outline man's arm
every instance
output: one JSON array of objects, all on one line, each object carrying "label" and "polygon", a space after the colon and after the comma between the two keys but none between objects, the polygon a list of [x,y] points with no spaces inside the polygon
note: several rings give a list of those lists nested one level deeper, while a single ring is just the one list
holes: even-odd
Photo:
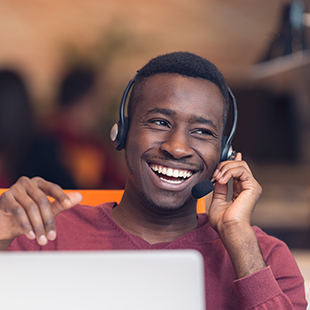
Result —
[{"label": "man's arm", "polygon": [[[267,266],[263,256],[258,242],[256,233],[251,225],[251,217],[258,199],[261,194],[262,190],[260,186],[253,176],[247,164],[243,161],[240,153],[238,153],[235,161],[228,161],[220,163],[214,174],[216,182],[212,201],[209,208],[208,212],[210,224],[219,234],[222,241],[230,257],[238,280],[235,283],[240,299],[244,309],[305,309],[307,304],[304,295],[303,279],[293,258],[286,253],[286,265],[290,259],[292,262],[289,272],[283,273],[283,265],[278,267],[281,271],[278,276],[273,274],[274,270]],[[283,285],[283,278],[290,282],[284,285],[285,290],[288,294],[291,290],[297,301],[293,304],[293,300],[281,290],[280,281]],[[229,202],[227,182],[232,178],[233,180],[233,193],[232,198]],[[271,256],[276,257],[277,261],[273,266],[277,266],[284,253],[279,250]]]},{"label": "man's arm", "polygon": [[[240,152],[234,161],[228,161],[220,163],[214,174],[216,182],[212,201],[208,211],[209,219],[211,225],[219,234],[223,243],[229,254],[235,270],[237,278],[242,278],[266,267],[265,262],[261,253],[255,233],[251,226],[251,216],[257,201],[262,191],[260,186],[253,176],[247,164],[243,161]],[[233,196],[231,201],[227,201],[227,196],[228,192],[227,183],[232,178],[233,180]]]},{"label": "man's arm", "polygon": [[258,310],[275,309],[279,310],[286,309],[305,310],[307,307],[307,302],[305,296],[305,290],[303,278],[300,272],[297,264],[293,256],[285,244],[279,240],[268,236],[262,236],[263,233],[256,229],[257,234],[262,252],[268,267],[260,270],[246,277],[234,281],[234,285],[238,295],[241,306],[240,309],[252,309]]},{"label": "man's arm", "polygon": [[[81,194],[75,193],[65,194],[61,188],[57,185],[38,177],[30,179],[26,177],[22,177],[6,192],[0,196],[0,251],[6,250],[15,237],[24,234],[30,239],[36,239],[40,245],[45,245],[50,240],[55,240],[56,236],[56,231],[54,219],[59,213],[66,210],[79,203],[82,199]],[[49,201],[48,196],[56,199],[52,202]]]}]

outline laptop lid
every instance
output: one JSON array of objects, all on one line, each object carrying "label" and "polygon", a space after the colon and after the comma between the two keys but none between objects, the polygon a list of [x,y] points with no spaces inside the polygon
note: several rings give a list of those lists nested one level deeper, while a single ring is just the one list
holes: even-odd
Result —
[{"label": "laptop lid", "polygon": [[157,250],[153,251],[113,251],[79,252],[6,252],[0,253],[0,282],[1,308],[8,310],[57,310],[66,309],[83,310],[87,309],[130,310],[184,310],[205,310],[203,259],[199,252],[190,250]]}]

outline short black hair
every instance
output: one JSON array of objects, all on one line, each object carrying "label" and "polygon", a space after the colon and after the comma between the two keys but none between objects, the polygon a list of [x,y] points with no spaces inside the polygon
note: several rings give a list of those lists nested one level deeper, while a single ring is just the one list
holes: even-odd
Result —
[{"label": "short black hair", "polygon": [[156,57],[152,59],[143,67],[138,71],[129,101],[128,108],[128,118],[130,120],[134,112],[137,101],[138,102],[143,90],[144,83],[148,77],[158,74],[164,73],[177,74],[188,77],[201,78],[209,81],[217,85],[223,97],[224,107],[223,113],[224,123],[226,123],[229,107],[229,97],[228,88],[224,77],[217,67],[209,61],[195,54],[188,52],[173,52]]}]

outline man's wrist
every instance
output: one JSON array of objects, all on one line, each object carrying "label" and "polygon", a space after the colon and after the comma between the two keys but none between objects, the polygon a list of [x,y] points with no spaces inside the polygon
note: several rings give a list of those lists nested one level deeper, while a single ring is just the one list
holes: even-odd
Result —
[{"label": "man's wrist", "polygon": [[231,221],[226,223],[219,226],[217,230],[222,240],[228,239],[232,238],[233,240],[237,237],[242,236],[245,234],[253,235],[251,234],[254,232],[250,224],[246,222],[235,222]]},{"label": "man's wrist", "polygon": [[229,225],[222,229],[219,233],[222,241],[230,257],[234,267],[236,274],[237,278],[241,278],[249,275],[257,271],[266,267],[266,264],[261,253],[260,249],[255,232],[250,225],[238,223]]}]

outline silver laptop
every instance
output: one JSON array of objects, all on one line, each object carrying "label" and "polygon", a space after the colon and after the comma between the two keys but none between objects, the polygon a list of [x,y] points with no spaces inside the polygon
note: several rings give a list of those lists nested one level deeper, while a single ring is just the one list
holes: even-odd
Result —
[{"label": "silver laptop", "polygon": [[203,260],[199,252],[189,250],[157,250],[153,251],[108,251],[86,252],[5,252],[0,254],[0,289],[1,309],[10,310],[72,310],[98,309],[113,310],[205,310],[204,274],[203,269]]}]

